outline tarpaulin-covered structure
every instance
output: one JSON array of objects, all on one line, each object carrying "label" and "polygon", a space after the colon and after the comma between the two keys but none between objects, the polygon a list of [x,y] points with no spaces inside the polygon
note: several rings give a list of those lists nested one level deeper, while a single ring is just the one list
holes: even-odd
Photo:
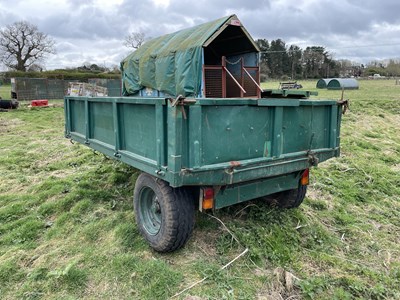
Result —
[{"label": "tarpaulin-covered structure", "polygon": [[121,62],[122,80],[122,95],[127,96],[171,96],[218,97],[256,97],[260,95],[261,89],[259,85],[259,50],[256,44],[235,14],[223,18],[156,38],[148,41]]}]

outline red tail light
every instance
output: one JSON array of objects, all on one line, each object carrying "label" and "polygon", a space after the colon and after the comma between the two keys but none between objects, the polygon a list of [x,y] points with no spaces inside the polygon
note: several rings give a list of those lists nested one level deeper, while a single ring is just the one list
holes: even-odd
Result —
[{"label": "red tail light", "polygon": [[306,169],[303,173],[300,180],[300,184],[303,185],[308,185],[309,183],[309,169]]},{"label": "red tail light", "polygon": [[203,192],[202,209],[206,210],[208,209],[212,209],[214,206],[214,189],[212,188],[205,188],[204,187]]}]

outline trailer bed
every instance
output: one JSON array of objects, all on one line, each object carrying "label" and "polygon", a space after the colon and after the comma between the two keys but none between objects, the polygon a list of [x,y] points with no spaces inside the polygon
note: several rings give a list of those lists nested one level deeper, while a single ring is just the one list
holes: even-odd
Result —
[{"label": "trailer bed", "polygon": [[163,179],[173,187],[188,185],[229,185],[282,175],[305,169],[314,164],[339,155],[341,107],[335,100],[284,99],[279,98],[259,99],[196,99],[189,105],[184,104],[174,106],[164,98],[111,97],[65,97],[66,137],[70,138],[143,171]]}]

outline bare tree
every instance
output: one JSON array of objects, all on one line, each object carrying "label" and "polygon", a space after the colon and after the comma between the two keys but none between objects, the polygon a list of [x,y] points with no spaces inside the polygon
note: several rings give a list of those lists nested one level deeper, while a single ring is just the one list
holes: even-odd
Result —
[{"label": "bare tree", "polygon": [[0,30],[0,61],[4,63],[4,65],[12,69],[22,71],[26,71],[32,65],[40,63],[47,55],[56,53],[54,45],[55,45],[55,41],[44,33],[40,32],[36,26],[25,21],[19,21],[5,27],[7,28]]},{"label": "bare tree", "polygon": [[141,32],[133,32],[131,33],[125,37],[124,45],[129,48],[138,49],[145,41],[145,33]]}]

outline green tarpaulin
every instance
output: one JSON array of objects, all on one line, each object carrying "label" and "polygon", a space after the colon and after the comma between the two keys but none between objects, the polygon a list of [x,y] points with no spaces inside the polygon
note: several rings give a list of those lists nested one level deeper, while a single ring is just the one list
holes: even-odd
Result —
[{"label": "green tarpaulin", "polygon": [[220,19],[153,39],[145,43],[138,49],[132,53],[121,62],[121,66],[123,85],[123,95],[127,96],[135,94],[144,87],[148,87],[174,96],[180,95],[187,96],[196,96],[200,93],[202,77],[202,47],[206,41],[224,25],[232,19],[237,19],[235,15],[231,15]]}]

